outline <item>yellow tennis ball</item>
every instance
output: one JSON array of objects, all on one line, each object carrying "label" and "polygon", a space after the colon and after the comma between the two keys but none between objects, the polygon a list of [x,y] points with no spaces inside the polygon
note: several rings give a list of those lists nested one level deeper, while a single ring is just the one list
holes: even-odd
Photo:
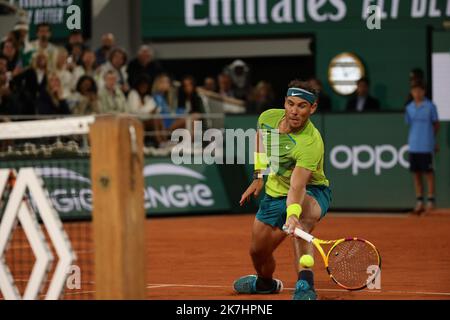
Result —
[{"label": "yellow tennis ball", "polygon": [[314,258],[310,255],[304,255],[300,258],[300,262],[299,260],[301,266],[307,268],[312,268],[314,265]]}]

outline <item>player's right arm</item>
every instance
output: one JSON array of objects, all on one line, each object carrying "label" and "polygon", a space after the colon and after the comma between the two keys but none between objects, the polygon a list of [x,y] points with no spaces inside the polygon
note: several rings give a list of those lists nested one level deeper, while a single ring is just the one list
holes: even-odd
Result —
[{"label": "player's right arm", "polygon": [[312,177],[313,172],[319,168],[324,153],[322,140],[320,136],[315,136],[314,138],[305,140],[302,143],[302,147],[296,149],[293,153],[293,155],[296,160],[296,165],[292,173],[290,181],[290,186],[286,202],[287,208],[286,226],[289,234],[293,234],[296,228],[301,228],[299,220],[303,210],[302,207],[306,193],[306,187]]},{"label": "player's right arm", "polygon": [[289,189],[286,203],[287,207],[287,217],[285,226],[287,227],[287,232],[292,235],[296,228],[302,228],[299,221],[302,210],[302,206],[306,193],[306,187],[309,180],[311,179],[312,171],[298,166],[296,166],[291,176],[290,187]]}]

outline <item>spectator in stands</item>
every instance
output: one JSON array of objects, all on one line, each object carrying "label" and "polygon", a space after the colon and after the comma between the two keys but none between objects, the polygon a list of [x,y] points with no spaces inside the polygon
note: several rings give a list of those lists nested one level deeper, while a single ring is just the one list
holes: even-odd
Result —
[{"label": "spectator in stands", "polygon": [[234,97],[234,92],[232,88],[232,83],[231,79],[229,75],[225,73],[223,73],[218,76],[218,92],[221,96],[226,97]]},{"label": "spectator in stands", "polygon": [[48,63],[48,55],[44,52],[37,52],[32,59],[32,66],[16,76],[10,82],[11,89],[16,98],[18,114],[23,114],[27,115],[36,113],[34,106],[40,92],[44,91],[47,85]]},{"label": "spectator in stands", "polygon": [[19,63],[22,68],[30,67],[32,58],[34,51],[29,40],[29,27],[27,23],[23,22],[18,22],[15,26],[13,31],[17,40],[19,49],[19,57],[20,61]]},{"label": "spectator in stands", "polygon": [[[174,107],[174,98],[171,94],[172,87],[171,80],[169,76],[165,74],[160,74],[155,78],[152,89],[152,95],[157,105],[159,114],[166,116],[157,126],[158,128],[160,127],[167,131],[170,131],[170,129],[176,120],[172,117],[177,113]],[[166,135],[162,135],[157,137],[158,143],[162,143],[168,140]]]},{"label": "spectator in stands", "polygon": [[68,60],[71,71],[72,70],[77,66],[81,65],[82,63],[82,58],[84,50],[82,45],[80,44],[74,44],[72,47],[72,53],[69,55]]},{"label": "spectator in stands", "polygon": [[264,81],[260,81],[255,87],[252,92],[250,96],[249,101],[247,105],[247,112],[253,114],[260,114],[267,109],[273,108],[275,102],[275,98],[273,89],[270,83]]},{"label": "spectator in stands", "polygon": [[75,80],[75,83],[78,83],[78,81],[81,77],[86,75],[92,77],[97,83],[99,79],[99,71],[97,67],[96,58],[95,54],[92,50],[88,49],[87,49],[83,52],[82,61],[82,62],[80,66],[76,66],[73,72]]},{"label": "spectator in stands", "polygon": [[182,109],[184,113],[193,114],[197,114],[204,113],[204,107],[203,102],[201,98],[197,93],[196,82],[193,76],[189,75],[184,77],[183,77],[181,86],[179,90],[178,99],[178,106]]},{"label": "spectator in stands", "polygon": [[[10,41],[12,42],[15,49],[15,56],[14,63],[17,67],[16,70],[15,75],[22,71],[25,68],[31,66],[32,59],[34,55],[37,51],[36,46],[37,40],[32,43],[29,40],[28,34],[29,28],[28,23],[24,22],[17,22],[12,31],[8,33],[8,35],[4,41],[1,45],[1,49],[3,49],[5,42]],[[8,52],[5,54],[9,56]],[[47,51],[43,49],[42,51]]]},{"label": "spectator in stands", "polygon": [[72,113],[78,115],[87,115],[96,114],[100,113],[100,109],[98,95],[98,91],[97,86],[95,80],[91,77],[87,75],[80,76],[80,78],[76,86],[76,92],[72,98],[73,107],[72,108]]},{"label": "spectator in stands", "polygon": [[158,108],[162,112],[172,113],[175,109],[176,100],[172,93],[173,88],[172,84],[171,79],[167,74],[163,73],[156,77],[152,87],[152,95],[154,99],[157,104]]},{"label": "spectator in stands", "polygon": [[7,69],[7,65],[8,61],[6,57],[0,55],[0,115],[14,114],[15,113],[13,108],[14,106],[11,99],[11,91],[9,85],[9,73]]},{"label": "spectator in stands", "polygon": [[347,107],[347,111],[352,112],[372,112],[380,110],[380,106],[379,101],[375,98],[369,95],[369,86],[370,84],[368,79],[364,77],[357,81],[357,90],[355,95],[348,100]]},{"label": "spectator in stands", "polygon": [[318,92],[319,92],[318,97],[318,107],[317,111],[320,112],[331,112],[332,110],[331,100],[329,96],[324,92],[322,82],[317,78],[310,78],[309,82],[312,88]]},{"label": "spectator in stands", "polygon": [[420,213],[424,211],[424,188],[422,178],[426,177],[428,190],[427,207],[428,211],[435,208],[435,182],[433,166],[433,154],[439,150],[436,140],[436,136],[439,129],[439,120],[436,106],[426,96],[426,91],[425,86],[422,81],[418,81],[411,86],[411,94],[414,100],[406,106],[405,120],[410,127],[408,140],[410,157],[410,170],[414,176],[414,184],[416,195],[416,205],[414,211],[416,213]]},{"label": "spectator in stands", "polygon": [[132,88],[136,88],[137,80],[140,79],[141,75],[144,74],[148,76],[150,80],[150,86],[152,86],[154,81],[155,77],[163,72],[162,67],[159,62],[154,60],[154,52],[152,48],[146,45],[142,45],[139,50],[136,58],[131,61],[128,66],[127,70],[129,78],[129,84]]},{"label": "spectator in stands", "polygon": [[11,92],[8,83],[6,73],[1,73],[0,71],[0,114],[3,115],[7,114],[11,114],[10,107],[11,106],[10,101]]},{"label": "spectator in stands", "polygon": [[30,44],[34,51],[41,51],[45,52],[48,58],[48,64],[50,68],[53,68],[55,64],[57,53],[57,47],[53,44],[50,41],[52,34],[50,25],[46,23],[42,23],[37,26],[37,39]]},{"label": "spectator in stands", "polygon": [[0,52],[2,52],[5,44],[8,40],[9,41],[13,42],[14,46],[17,47],[19,42],[17,36],[17,34],[13,31],[11,31],[7,33],[7,34],[4,38],[0,39]]},{"label": "spectator in stands", "polygon": [[117,83],[120,88],[124,94],[127,94],[129,90],[128,81],[128,74],[126,70],[127,55],[125,51],[119,48],[116,48],[111,51],[108,62],[101,67],[100,74],[101,74],[99,87],[102,88],[104,84],[102,81],[106,72],[113,71],[116,75]]},{"label": "spectator in stands", "polygon": [[60,80],[56,72],[51,72],[48,76],[48,80],[45,89],[41,91],[35,104],[36,114],[43,115],[63,115],[70,114],[69,106],[66,100],[63,95],[63,88]]},{"label": "spectator in stands", "polygon": [[88,48],[85,42],[82,32],[79,30],[74,30],[69,34],[67,43],[65,47],[69,55],[72,55],[72,52],[75,46],[80,47],[82,52],[83,51]]},{"label": "spectator in stands", "polygon": [[204,79],[203,88],[204,89],[213,92],[217,92],[217,84],[215,79],[214,78],[214,77],[209,76]]},{"label": "spectator in stands", "polygon": [[112,33],[107,33],[102,36],[101,41],[101,47],[97,49],[95,53],[96,55],[96,60],[98,65],[100,66],[104,64],[108,61],[108,58],[110,55],[111,50],[116,46],[116,42],[115,37]]},{"label": "spectator in stands", "polygon": [[12,78],[12,71],[11,73],[8,69],[8,58],[4,56],[4,55],[0,53],[0,73],[4,78],[4,79],[8,85]]},{"label": "spectator in stands", "polygon": [[59,48],[56,60],[55,71],[59,78],[62,86],[63,94],[63,98],[66,99],[71,95],[74,90],[76,85],[74,76],[72,72],[68,68],[68,52],[64,47]]},{"label": "spectator in stands", "polygon": [[[150,77],[143,73],[135,83],[136,88],[131,90],[128,96],[128,103],[131,113],[138,115],[146,116],[158,114],[159,110],[154,99],[151,95]],[[146,137],[145,145],[154,145],[159,146],[167,139],[164,139],[162,134],[163,124],[161,119],[143,119],[143,122],[146,132],[152,132],[154,135]]]},{"label": "spectator in stands", "polygon": [[104,87],[100,89],[99,93],[100,103],[100,111],[103,113],[127,113],[129,110],[127,103],[126,98],[123,92],[120,88],[118,84],[117,74],[114,70],[110,70],[105,72],[103,81],[104,83]]},{"label": "spectator in stands", "polygon": [[8,71],[13,73],[15,75],[19,73],[21,68],[20,69],[19,62],[19,50],[15,43],[11,40],[6,40],[3,44],[2,50],[2,54],[7,60],[7,67]]},{"label": "spectator in stands", "polygon": [[193,122],[202,120],[201,114],[205,113],[203,101],[197,92],[196,82],[193,76],[189,75],[183,77],[181,85],[179,89],[178,98],[178,105],[177,114],[182,115],[189,115],[189,117],[180,118],[174,121],[171,125],[169,129],[171,131],[181,128],[187,128],[186,122],[191,121],[190,129],[195,127]]},{"label": "spectator in stands", "polygon": [[153,114],[157,112],[157,108],[156,103],[151,94],[150,78],[147,74],[142,74],[135,84],[136,88],[131,90],[128,96],[128,103],[131,113],[144,115],[148,115]]},{"label": "spectator in stands", "polygon": [[228,74],[231,78],[234,97],[241,100],[247,100],[248,97],[251,91],[250,73],[250,69],[244,61],[240,60],[235,60],[234,62],[225,68],[224,73]]},{"label": "spectator in stands", "polygon": [[8,59],[4,56],[1,53],[0,55],[0,74],[5,75],[5,77],[8,72]]}]

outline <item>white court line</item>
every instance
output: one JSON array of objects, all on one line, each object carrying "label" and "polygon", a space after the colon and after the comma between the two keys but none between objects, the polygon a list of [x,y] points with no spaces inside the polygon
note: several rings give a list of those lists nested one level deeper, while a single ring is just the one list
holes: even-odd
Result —
[{"label": "white court line", "polygon": [[364,218],[398,218],[402,219],[410,217],[410,213],[381,213],[383,212],[378,213],[374,212],[368,213],[348,213],[344,212],[340,213],[331,213],[331,212],[327,214],[327,217],[340,218],[347,218],[351,217]]},{"label": "white court line", "polygon": [[147,288],[148,289],[162,288],[169,287],[173,287],[173,285],[148,285]]},{"label": "white court line", "polygon": [[[387,212],[366,212],[368,213],[362,212],[329,212],[326,217],[341,218],[386,218],[409,219],[416,219],[420,216],[415,215],[411,212],[385,213]],[[443,214],[430,212],[430,213],[420,217],[420,219],[426,218],[441,217],[446,217],[450,218],[450,214],[446,213]]]},{"label": "white court line", "polygon": [[411,294],[424,295],[428,295],[445,296],[449,296],[450,298],[450,293],[442,292],[417,292],[399,291],[381,291],[384,293],[404,294]]},{"label": "white court line", "polygon": [[[390,294],[395,294],[416,295],[422,295],[445,296],[450,296],[450,292],[431,292],[409,291],[382,290],[364,290],[358,292],[363,293],[367,293]],[[150,289],[166,287],[166,288],[171,287],[197,288],[201,289],[202,288],[228,288],[232,289],[232,286],[214,285],[203,285],[181,284],[148,284],[146,289]],[[344,289],[343,289],[316,289],[316,291],[323,292],[333,292],[347,293],[352,292]],[[284,288],[284,290],[289,291],[294,291],[296,288]]]},{"label": "white court line", "polygon": [[[404,291],[393,291],[385,290],[387,291],[379,290],[366,290],[362,291],[359,291],[359,293],[395,294],[412,295],[419,295],[442,296],[446,296],[450,297],[450,292],[426,292]],[[206,288],[228,288],[232,291],[232,286],[216,285],[203,285],[181,284],[147,284],[147,289],[166,288],[172,287],[185,288],[199,288],[197,289]],[[316,289],[316,291],[321,292],[327,292],[346,293],[351,292],[343,289]],[[81,292],[73,292],[75,293],[65,292],[64,295],[66,296],[87,294],[91,294],[97,291],[83,291]],[[289,291],[294,291],[294,288],[284,288],[284,290]]]},{"label": "white court line", "polygon": [[80,292],[74,292],[72,293],[68,292],[64,292],[64,296],[69,296],[78,295],[89,294],[96,293],[96,291],[82,291]]},{"label": "white court line", "polygon": [[232,288],[232,286],[228,286],[212,285],[201,285],[175,284],[148,284],[147,289],[150,289],[162,287],[178,287],[197,288]]}]

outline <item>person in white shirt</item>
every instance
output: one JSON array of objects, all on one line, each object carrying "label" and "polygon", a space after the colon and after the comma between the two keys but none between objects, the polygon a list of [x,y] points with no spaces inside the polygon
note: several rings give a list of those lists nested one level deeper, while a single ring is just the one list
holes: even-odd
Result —
[{"label": "person in white shirt", "polygon": [[[130,90],[128,97],[128,102],[130,113],[140,116],[149,116],[159,114],[159,109],[155,101],[151,95],[151,77],[143,73],[135,82],[135,89]],[[162,132],[163,128],[161,119],[145,117],[147,118],[141,118],[146,132],[151,132],[153,133],[152,137],[148,137],[152,143],[154,142],[161,147],[167,139],[164,138]]]},{"label": "person in white shirt", "polygon": [[143,115],[148,115],[152,114],[157,113],[157,106],[155,101],[151,95],[150,78],[146,75],[141,75],[138,79],[136,83],[136,88],[131,90],[128,96],[128,104],[130,108],[130,112],[134,114]]},{"label": "person in white shirt", "polygon": [[75,91],[76,81],[75,83],[75,78],[72,72],[68,68],[67,61],[68,57],[68,53],[66,49],[61,47],[58,50],[55,67],[54,71],[55,71],[59,78],[61,82],[63,93],[63,98],[66,99]]},{"label": "person in white shirt", "polygon": [[25,21],[19,21],[14,27],[13,31],[17,34],[17,38],[19,43],[19,51],[22,68],[25,68],[31,65],[31,61],[34,50],[29,39],[29,24]]}]

